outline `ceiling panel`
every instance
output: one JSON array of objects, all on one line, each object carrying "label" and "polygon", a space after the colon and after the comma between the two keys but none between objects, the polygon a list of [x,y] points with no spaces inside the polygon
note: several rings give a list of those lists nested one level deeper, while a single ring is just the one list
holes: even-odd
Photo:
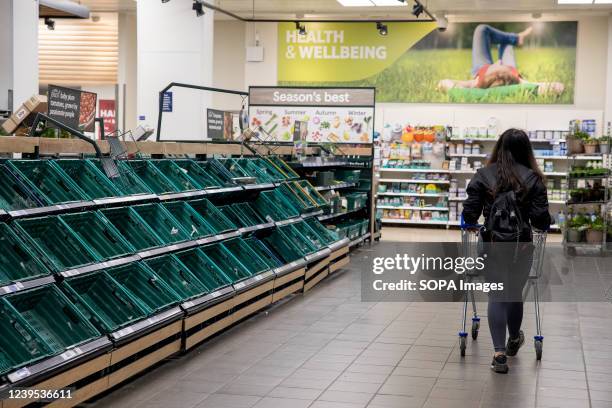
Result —
[{"label": "ceiling panel", "polygon": [[[125,11],[136,11],[136,1],[132,0],[72,0],[72,1],[89,7],[91,11],[96,11],[101,12],[106,11],[110,12]],[[147,1],[154,1],[152,0],[144,0]],[[186,0],[179,0],[184,1]]]}]

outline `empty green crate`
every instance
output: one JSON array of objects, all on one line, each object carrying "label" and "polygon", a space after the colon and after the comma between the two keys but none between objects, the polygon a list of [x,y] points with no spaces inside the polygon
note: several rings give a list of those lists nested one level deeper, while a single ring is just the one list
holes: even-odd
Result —
[{"label": "empty green crate", "polygon": [[219,234],[237,229],[237,226],[214,205],[207,199],[201,199],[195,200],[188,201],[188,204],[204,218],[213,229],[215,234]]},{"label": "empty green crate", "polygon": [[138,262],[128,264],[107,270],[108,274],[129,291],[130,295],[146,306],[154,312],[160,311],[178,303],[180,298],[165,282],[148,267],[145,264]]},{"label": "empty green crate", "polygon": [[294,224],[290,224],[279,227],[279,230],[287,237],[288,241],[293,245],[305,256],[315,252],[320,249],[303,234],[299,230]]},{"label": "empty green crate", "polygon": [[325,198],[306,180],[295,181],[296,184],[300,186],[305,193],[316,203],[319,208],[325,207],[329,205],[329,204]]},{"label": "empty green crate", "polygon": [[174,217],[180,223],[184,230],[188,232],[191,239],[208,236],[215,234],[215,230],[204,218],[200,216],[198,212],[185,202],[178,201],[176,202],[164,203],[163,205]]},{"label": "empty green crate", "polygon": [[0,286],[15,282],[26,280],[49,274],[49,272],[39,260],[36,254],[31,251],[26,245],[6,224],[2,223],[0,226]]},{"label": "empty green crate", "polygon": [[301,234],[311,242],[313,246],[318,250],[322,249],[323,247],[327,246],[327,242],[325,238],[323,238],[316,232],[306,223],[302,221],[293,224],[294,228]]},{"label": "empty green crate", "polygon": [[100,259],[108,259],[127,255],[136,251],[136,250],[121,234],[108,219],[98,212],[85,212],[73,214],[63,215],[61,217],[77,235],[81,240],[87,244]]},{"label": "empty green crate", "polygon": [[311,212],[317,210],[318,206],[316,201],[315,201],[295,182],[289,182],[282,184],[279,188],[281,192],[286,199],[292,203],[293,207],[299,209],[303,213]]},{"label": "empty green crate", "polygon": [[258,183],[269,183],[277,181],[281,181],[284,179],[282,177],[279,179],[278,175],[273,173],[262,164],[262,160],[258,158],[251,159],[249,158],[243,158],[241,159],[233,159],[237,163],[251,176],[256,178]]},{"label": "empty green crate", "polygon": [[251,276],[252,274],[248,268],[244,265],[230,252],[224,246],[219,243],[215,244],[209,245],[200,248],[219,268],[227,276],[231,279],[232,283],[242,280]]},{"label": "empty green crate", "polygon": [[4,300],[14,308],[27,323],[42,339],[54,354],[60,353],[68,348],[82,344],[101,336],[97,329],[93,326],[55,285],[48,285],[5,296]]},{"label": "empty green crate", "polygon": [[149,160],[127,160],[118,162],[119,169],[123,172],[123,168],[127,168],[126,171],[133,171],[151,191],[158,194],[178,192],[181,190],[176,186]]},{"label": "empty green crate", "polygon": [[253,177],[253,178],[257,179],[257,175],[252,173],[251,171],[247,171],[238,161],[237,159],[223,159],[218,161],[232,174],[232,178],[249,178]]},{"label": "empty green crate", "polygon": [[249,271],[250,275],[255,275],[270,269],[266,262],[245,242],[240,238],[237,238],[225,241],[221,244],[243,264]]},{"label": "empty green crate", "polygon": [[7,211],[18,210],[42,206],[49,204],[42,195],[36,196],[34,192],[29,190],[24,183],[19,180],[6,166],[0,164],[0,209]]},{"label": "empty green crate", "polygon": [[300,178],[299,174],[294,171],[285,161],[276,156],[269,156],[264,159],[272,165],[281,171],[286,175],[288,179],[298,179]]},{"label": "empty green crate", "polygon": [[100,260],[90,249],[60,217],[52,216],[50,217],[44,217],[19,220],[15,222],[16,228],[28,241],[32,247],[37,249],[40,255],[48,261],[50,267],[55,271],[60,271],[93,263]]},{"label": "empty green crate", "polygon": [[327,228],[319,221],[316,218],[312,217],[304,221],[309,225],[309,227],[316,232],[326,245],[328,245],[339,240],[339,237],[331,230]]},{"label": "empty green crate", "polygon": [[275,221],[280,221],[296,217],[300,215],[300,211],[293,207],[293,205],[285,198],[282,195],[278,189],[261,192],[255,201],[254,205],[257,211],[266,218],[269,217]]},{"label": "empty green crate", "polygon": [[67,279],[60,285],[70,299],[89,320],[101,331],[105,333],[110,333],[141,319],[145,318],[151,312],[148,307],[132,297],[128,290],[104,271],[99,271],[94,273]]},{"label": "empty green crate", "polygon": [[191,177],[180,167],[172,160],[156,160],[149,162],[156,166],[177,188],[180,191],[200,190],[204,188],[204,186],[200,185],[196,180]]},{"label": "empty green crate", "polygon": [[283,262],[277,257],[271,249],[266,246],[263,241],[255,237],[250,237],[243,240],[248,244],[253,251],[265,262],[269,268],[276,268],[282,266]]},{"label": "empty green crate", "polygon": [[51,204],[55,204],[86,200],[87,196],[68,176],[55,166],[49,160],[12,160],[7,162],[7,166],[23,178],[29,190],[33,191],[40,196],[44,197],[45,201]]},{"label": "empty green crate", "polygon": [[222,271],[214,261],[201,250],[197,248],[192,249],[176,253],[176,257],[194,274],[205,288],[207,293],[209,293],[232,284],[232,279]]},{"label": "empty green crate", "polygon": [[220,188],[224,186],[225,182],[218,178],[214,175],[205,170],[199,163],[193,160],[176,160],[175,162],[185,173],[199,184],[203,188]]},{"label": "empty green crate", "polygon": [[367,199],[367,194],[365,193],[350,193],[352,194],[347,194],[345,197],[347,201],[347,210],[351,211],[359,209],[365,207]]},{"label": "empty green crate", "polygon": [[[117,176],[109,179],[114,186],[125,195],[152,194],[153,192],[137,175],[131,167],[117,162],[117,165],[119,172]],[[99,159],[88,159],[88,161],[94,165],[100,172],[105,172]]]},{"label": "empty green crate", "polygon": [[361,170],[339,169],[335,170],[335,175],[336,179],[349,183],[355,183],[359,182],[359,179],[361,174]]},{"label": "empty green crate", "polygon": [[220,207],[219,208],[223,214],[229,218],[235,224],[241,227],[249,227],[266,223],[267,222],[258,212],[253,209],[249,203],[237,203]]},{"label": "empty green crate", "polygon": [[121,234],[136,250],[140,251],[165,245],[163,240],[132,208],[126,207],[101,210],[101,212],[113,225]]},{"label": "empty green crate", "polygon": [[270,161],[265,158],[256,158],[254,160],[256,165],[264,171],[274,180],[279,182],[290,179],[291,177],[274,163]]},{"label": "empty green crate", "polygon": [[280,229],[277,226],[269,235],[264,238],[266,245],[273,250],[275,255],[285,263],[289,263],[302,258],[307,254],[300,250],[299,246],[290,241],[286,234],[282,233]]},{"label": "empty green crate", "polygon": [[6,302],[0,298],[0,333],[3,333],[0,337],[0,375],[29,364],[53,354],[53,351],[36,332],[20,315],[17,311]]},{"label": "empty green crate", "polygon": [[122,196],[123,194],[119,189],[115,187],[108,177],[93,164],[89,161],[85,160],[57,160],[52,163],[68,175],[72,181],[80,187],[85,193],[89,199],[97,199]]},{"label": "empty green crate", "polygon": [[149,267],[159,276],[180,296],[181,300],[185,300],[208,292],[207,288],[203,285],[195,275],[190,271],[188,267],[184,264],[174,255],[166,255],[147,260],[145,263]]},{"label": "empty green crate", "polygon": [[185,231],[178,220],[160,204],[145,204],[131,207],[163,241],[166,244],[183,241],[190,239],[189,233]]},{"label": "empty green crate", "polygon": [[199,163],[200,167],[201,167],[210,175],[214,177],[218,180],[224,183],[225,186],[231,186],[236,184],[233,181],[234,175],[228,170],[224,166],[219,160],[215,159],[211,159],[204,162]]}]

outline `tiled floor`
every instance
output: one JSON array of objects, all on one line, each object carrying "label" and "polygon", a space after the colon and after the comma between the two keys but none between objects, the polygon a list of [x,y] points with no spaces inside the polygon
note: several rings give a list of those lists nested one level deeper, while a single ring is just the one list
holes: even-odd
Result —
[{"label": "tiled floor", "polygon": [[[466,358],[460,358],[457,339],[461,304],[453,303],[361,303],[360,298],[360,274],[349,269],[327,279],[305,296],[299,295],[256,316],[187,354],[173,359],[89,405],[93,407],[132,408],[307,408],[409,408],[413,407],[436,408],[493,408],[568,407],[612,408],[612,305],[605,303],[547,303],[542,305],[545,337],[544,357],[541,363],[536,363],[531,340],[510,363],[512,368],[508,375],[493,374],[489,368],[492,347],[485,318],[478,341],[469,341]],[[527,304],[524,327],[529,340],[534,332],[533,304]],[[363,248],[374,255],[377,246]]]}]

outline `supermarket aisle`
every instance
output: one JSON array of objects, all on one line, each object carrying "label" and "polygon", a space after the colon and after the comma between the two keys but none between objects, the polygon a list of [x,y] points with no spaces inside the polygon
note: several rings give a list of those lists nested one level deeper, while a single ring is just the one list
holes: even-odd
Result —
[{"label": "supermarket aisle", "polygon": [[[375,408],[512,407],[612,408],[612,305],[603,303],[544,304],[545,336],[544,360],[537,366],[531,342],[511,362],[511,373],[505,376],[490,372],[491,345],[485,318],[478,342],[469,342],[466,359],[459,357],[456,336],[460,314],[459,303],[360,303],[360,275],[350,269],[325,281],[306,296],[301,295],[247,321],[188,354],[174,359],[90,405],[94,407],[165,408],[175,407],[222,408],[254,407],[259,408],[348,408],[371,407]],[[525,327],[528,339],[534,334],[532,307],[528,304]],[[361,256],[372,256],[379,246],[361,251]]]}]

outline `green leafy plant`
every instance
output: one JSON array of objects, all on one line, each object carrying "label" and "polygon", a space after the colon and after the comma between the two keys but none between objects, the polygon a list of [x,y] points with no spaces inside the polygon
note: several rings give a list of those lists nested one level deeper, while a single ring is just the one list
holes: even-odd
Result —
[{"label": "green leafy plant", "polygon": [[599,216],[595,218],[595,220],[590,223],[589,222],[588,228],[589,230],[600,231],[604,231],[604,227],[605,227],[603,218]]},{"label": "green leafy plant", "polygon": [[583,143],[583,144],[588,145],[598,145],[599,143],[599,139],[591,137],[587,137],[586,139],[582,139]]},{"label": "green leafy plant", "polygon": [[584,230],[588,228],[590,224],[590,220],[586,216],[582,214],[579,214],[575,216],[568,222],[568,227],[571,229]]},{"label": "green leafy plant", "polygon": [[590,139],[590,135],[588,133],[581,131],[577,131],[570,135],[576,139],[581,140],[584,142]]}]

